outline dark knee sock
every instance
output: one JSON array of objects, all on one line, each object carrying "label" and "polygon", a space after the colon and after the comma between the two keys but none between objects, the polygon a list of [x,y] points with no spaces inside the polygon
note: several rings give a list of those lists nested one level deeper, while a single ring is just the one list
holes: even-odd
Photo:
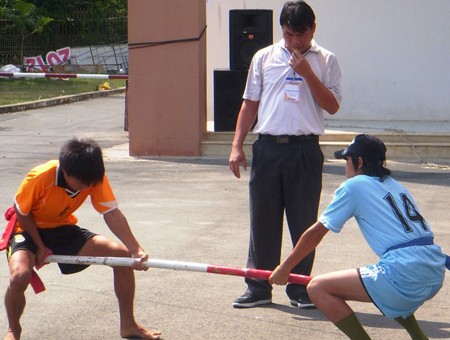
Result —
[{"label": "dark knee sock", "polygon": [[401,317],[396,318],[395,320],[405,328],[413,340],[425,340],[429,338],[424,334],[424,333],[420,327],[416,319],[415,318],[414,314],[413,314],[404,319]]},{"label": "dark knee sock", "polygon": [[354,313],[352,313],[347,317],[340,321],[336,323],[335,322],[336,327],[342,331],[344,333],[351,339],[364,340],[370,339],[369,335],[366,332],[362,326]]}]

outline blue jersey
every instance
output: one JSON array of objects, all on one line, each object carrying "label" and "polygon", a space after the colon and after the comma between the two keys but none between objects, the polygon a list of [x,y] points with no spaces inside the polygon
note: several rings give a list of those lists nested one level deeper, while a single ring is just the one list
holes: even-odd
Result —
[{"label": "blue jersey", "polygon": [[411,195],[404,186],[388,175],[383,182],[377,177],[372,177],[365,175],[359,175],[345,181],[336,191],[334,198],[319,220],[326,228],[334,232],[340,232],[346,221],[354,216],[368,244],[377,255],[381,257],[390,247],[422,237],[434,237],[429,225],[420,213]]},{"label": "blue jersey", "polygon": [[386,177],[383,182],[377,177],[372,177],[365,175],[358,175],[344,182],[336,191],[333,200],[319,220],[326,228],[334,232],[340,232],[347,220],[354,216],[370,248],[381,258],[377,264],[357,268],[365,288],[374,304],[389,318],[406,317],[412,314],[427,300],[433,297],[441,288],[445,274],[445,256],[438,245],[429,243],[422,246],[403,246],[409,243],[415,243],[419,239],[427,239],[432,240],[433,234],[429,225],[420,213],[412,197],[405,187],[390,177]]}]

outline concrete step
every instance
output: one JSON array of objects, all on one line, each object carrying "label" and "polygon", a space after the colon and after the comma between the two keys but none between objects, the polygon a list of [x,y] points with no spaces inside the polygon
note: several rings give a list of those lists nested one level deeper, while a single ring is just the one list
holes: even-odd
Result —
[{"label": "concrete step", "polygon": [[[375,132],[370,134],[375,135],[385,142],[388,150],[387,159],[411,159],[422,161],[450,160],[450,133],[419,133],[407,132],[399,130],[393,130],[391,131]],[[234,132],[206,132],[201,145],[201,150],[202,156],[227,158],[229,155]],[[333,157],[334,151],[345,148],[359,132],[336,131],[335,130],[326,131],[325,135],[321,136],[320,142],[325,158],[329,159]],[[258,136],[253,133],[249,133],[244,144],[244,151],[249,159],[251,158],[251,146]]]}]

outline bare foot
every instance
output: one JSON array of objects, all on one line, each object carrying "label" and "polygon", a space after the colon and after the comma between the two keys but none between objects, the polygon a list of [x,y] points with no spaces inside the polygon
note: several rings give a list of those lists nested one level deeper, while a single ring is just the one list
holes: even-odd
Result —
[{"label": "bare foot", "polygon": [[19,337],[16,338],[11,330],[9,329],[4,339],[5,340],[16,340],[20,339],[20,334]]},{"label": "bare foot", "polygon": [[131,326],[125,329],[121,329],[121,337],[123,338],[140,339],[160,339],[161,332],[156,330],[149,330],[138,324],[133,325],[135,326]]}]

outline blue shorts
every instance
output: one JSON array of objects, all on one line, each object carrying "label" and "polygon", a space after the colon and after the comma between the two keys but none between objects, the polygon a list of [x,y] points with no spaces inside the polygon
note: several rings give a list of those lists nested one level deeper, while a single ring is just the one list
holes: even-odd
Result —
[{"label": "blue shorts", "polygon": [[445,275],[445,256],[441,251],[439,245],[431,245],[429,246],[415,246],[393,250],[386,253],[377,264],[359,268],[358,272],[364,287],[372,301],[385,316],[391,319],[399,317],[405,318],[411,315],[426,301],[435,296],[442,286]]}]

